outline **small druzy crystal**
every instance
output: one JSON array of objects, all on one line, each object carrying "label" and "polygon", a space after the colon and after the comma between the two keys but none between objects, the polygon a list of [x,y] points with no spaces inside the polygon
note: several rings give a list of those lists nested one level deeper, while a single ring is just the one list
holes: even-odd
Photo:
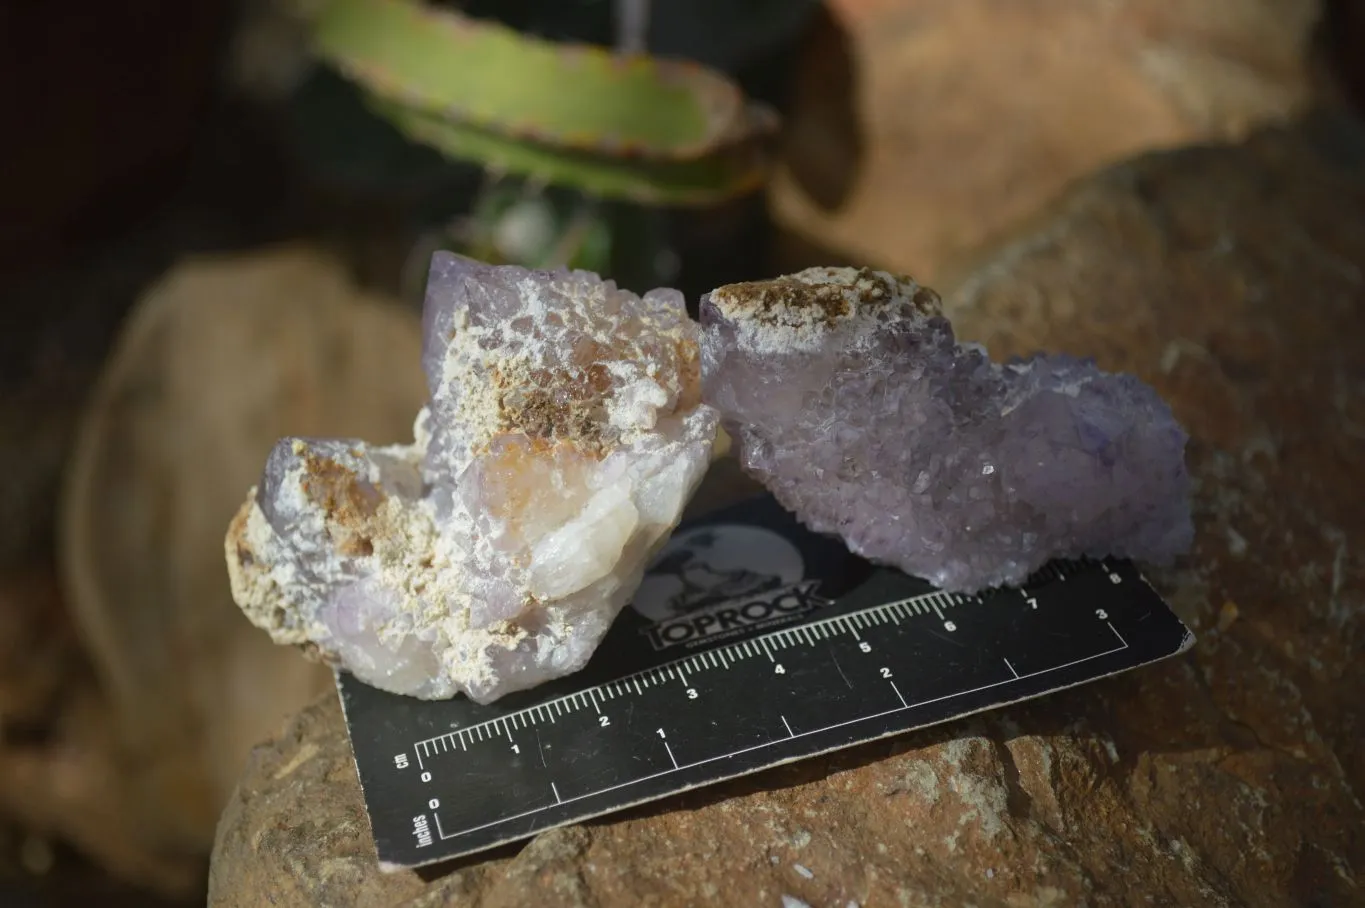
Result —
[{"label": "small druzy crystal", "polygon": [[677,291],[656,289],[641,298],[587,272],[549,272],[485,265],[447,253],[435,254],[425,302],[423,363],[432,394],[410,446],[372,447],[362,441],[289,438],[279,442],[230,529],[225,546],[234,596],[248,617],[279,643],[296,644],[379,688],[432,700],[464,692],[480,703],[576,671],[584,665],[619,611],[639,585],[648,560],[669,535],[707,466],[717,432],[717,414],[700,401],[698,331]]},{"label": "small druzy crystal", "polygon": [[813,529],[842,536],[854,552],[958,592],[1020,582],[1052,558],[1110,555],[1164,563],[1187,549],[1192,540],[1188,477],[1183,457],[1187,436],[1156,392],[1132,376],[1101,373],[1092,363],[1064,356],[1043,356],[997,365],[977,345],[958,344],[933,292],[907,279],[868,270],[820,268],[773,280],[727,286],[706,295],[701,304],[704,400],[719,410],[744,466]]}]

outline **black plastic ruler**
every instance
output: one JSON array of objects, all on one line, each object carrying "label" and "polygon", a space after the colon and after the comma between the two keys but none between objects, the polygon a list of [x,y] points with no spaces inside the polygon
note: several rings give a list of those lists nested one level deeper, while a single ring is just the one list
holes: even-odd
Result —
[{"label": "black plastic ruler", "polygon": [[388,869],[422,865],[471,853],[674,793],[1070,687],[1172,656],[1191,647],[1194,638],[1131,564],[1120,561],[1053,564],[1023,586],[971,597],[946,594],[898,572],[873,568],[847,552],[839,541],[807,532],[770,499],[763,497],[681,529],[656,561],[644,585],[582,673],[483,707],[463,699],[430,703],[380,692],[343,673],[337,680],[380,860]]}]

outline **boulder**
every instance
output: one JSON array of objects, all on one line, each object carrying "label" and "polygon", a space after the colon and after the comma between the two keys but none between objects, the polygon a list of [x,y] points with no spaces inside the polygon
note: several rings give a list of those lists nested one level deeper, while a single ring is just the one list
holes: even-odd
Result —
[{"label": "boulder", "polygon": [[1161,664],[982,716],[805,761],[570,828],[545,832],[530,843],[421,873],[380,874],[335,694],[327,694],[256,751],[220,822],[210,877],[210,905],[784,905],[784,895],[809,905],[1348,905],[1363,900],[1365,762],[1360,691],[1365,689],[1365,511],[1352,487],[1365,437],[1365,135],[1354,123],[1313,118],[1230,144],[1146,154],[1085,179],[1045,214],[943,289],[962,334],[1005,354],[1043,348],[1095,355],[1104,367],[1134,371],[1160,389],[1190,431],[1198,539],[1188,560],[1151,577],[1200,638],[1192,652]]},{"label": "boulder", "polygon": [[[819,191],[797,188],[814,182],[798,165],[776,183],[771,197],[780,222],[824,245],[877,264],[911,263],[921,281],[940,282],[942,269],[1013,227],[1055,197],[1075,178],[1144,150],[1243,137],[1254,127],[1292,114],[1310,95],[1309,43],[1320,0],[1033,0],[840,0],[833,4],[848,31],[858,67],[850,79],[807,80],[798,86],[791,121],[798,133],[807,112],[840,108],[832,94],[858,93],[850,102],[864,123],[862,165],[847,156],[820,158],[832,167],[857,167],[859,173],[827,176],[851,184],[833,212]],[[826,135],[806,129],[802,141],[822,148],[835,143]],[[826,134],[841,121],[824,119]]]}]

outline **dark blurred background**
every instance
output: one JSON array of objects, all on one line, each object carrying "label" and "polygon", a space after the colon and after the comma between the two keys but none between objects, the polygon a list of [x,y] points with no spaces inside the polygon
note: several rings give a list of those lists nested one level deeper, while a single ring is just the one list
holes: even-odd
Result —
[{"label": "dark blurred background", "polygon": [[[0,904],[199,904],[215,818],[250,748],[328,682],[245,627],[228,598],[220,544],[226,524],[276,435],[354,433],[401,442],[424,392],[414,356],[425,256],[443,245],[529,262],[570,234],[573,262],[597,267],[638,292],[666,283],[695,296],[722,283],[843,261],[896,268],[932,284],[1094,169],[1145,150],[1234,139],[1318,105],[1356,112],[1365,98],[1365,6],[1351,0],[1224,0],[1012,3],[1007,0],[655,0],[644,44],[651,54],[690,58],[729,75],[749,99],[781,115],[766,185],[709,205],[678,207],[585,199],[573,188],[516,181],[408,141],[363,106],[353,84],[309,56],[306,28],[271,0],[76,3],[0,6],[0,314]],[[619,42],[617,6],[606,0],[469,0],[460,11],[554,41]],[[592,231],[571,233],[578,211],[589,211]]]}]

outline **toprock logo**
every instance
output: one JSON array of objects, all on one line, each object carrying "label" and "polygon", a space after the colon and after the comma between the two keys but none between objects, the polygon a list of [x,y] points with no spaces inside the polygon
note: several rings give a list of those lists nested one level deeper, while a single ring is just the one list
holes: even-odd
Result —
[{"label": "toprock logo", "polygon": [[656,650],[738,635],[770,625],[783,623],[830,602],[816,593],[820,581],[805,578],[805,562],[796,546],[776,532],[749,524],[706,525],[674,536],[659,553],[632,602],[632,608],[655,623],[644,631]]}]

